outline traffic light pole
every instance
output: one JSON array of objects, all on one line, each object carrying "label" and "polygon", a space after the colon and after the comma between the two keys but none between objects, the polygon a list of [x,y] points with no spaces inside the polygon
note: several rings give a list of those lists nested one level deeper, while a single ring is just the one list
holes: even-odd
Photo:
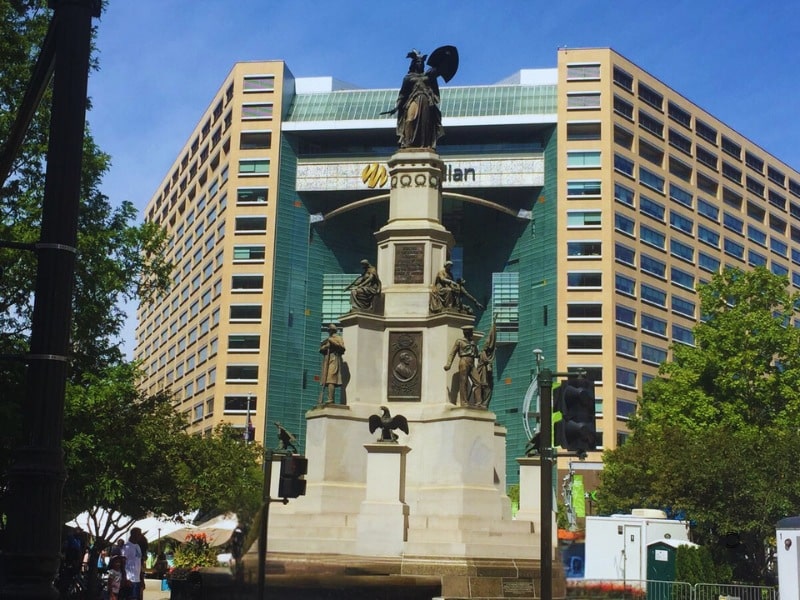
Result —
[{"label": "traffic light pole", "polygon": [[540,551],[541,575],[541,600],[552,600],[552,563],[553,549],[552,545],[553,533],[552,523],[553,513],[553,472],[559,454],[553,443],[552,423],[553,403],[553,377],[574,377],[576,372],[554,373],[545,367],[539,371],[538,378],[540,398],[540,428],[539,432],[541,464],[540,475],[541,536]]},{"label": "traffic light pole", "polygon": [[265,587],[267,544],[267,537],[269,514],[269,507],[272,502],[280,502],[284,504],[288,504],[288,499],[271,498],[271,490],[272,464],[274,455],[284,453],[277,453],[271,449],[266,449],[264,455],[264,464],[263,468],[264,478],[262,492],[261,525],[259,534],[258,555],[259,566],[258,571],[258,599],[263,600],[265,597]]},{"label": "traffic light pole", "polygon": [[553,468],[558,454],[552,443],[552,398],[553,374],[550,370],[545,368],[540,371],[538,375],[540,398],[540,432],[539,437],[541,446],[540,453],[541,458],[540,479],[541,532],[540,545],[541,589],[540,600],[552,600],[552,539],[553,535],[552,526],[553,500]]}]

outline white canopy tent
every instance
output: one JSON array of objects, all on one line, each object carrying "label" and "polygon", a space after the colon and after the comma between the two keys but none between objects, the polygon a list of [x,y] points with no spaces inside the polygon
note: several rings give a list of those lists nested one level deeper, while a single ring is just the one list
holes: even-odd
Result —
[{"label": "white canopy tent", "polygon": [[167,535],[172,538],[182,542],[191,534],[204,534],[210,547],[221,546],[227,543],[230,539],[234,531],[238,526],[238,519],[236,515],[232,513],[227,514],[220,515],[202,523],[195,525],[188,525],[171,532]]}]

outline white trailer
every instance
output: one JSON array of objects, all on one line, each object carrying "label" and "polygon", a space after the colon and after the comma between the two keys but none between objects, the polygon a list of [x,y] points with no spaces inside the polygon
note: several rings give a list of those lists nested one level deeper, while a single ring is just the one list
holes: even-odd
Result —
[{"label": "white trailer", "polygon": [[646,579],[647,557],[648,545],[656,540],[667,539],[677,541],[689,541],[689,522],[666,519],[664,511],[645,509],[636,509],[630,514],[618,514],[606,517],[586,516],[585,539],[585,561],[584,578],[588,580],[612,580],[641,581]]}]

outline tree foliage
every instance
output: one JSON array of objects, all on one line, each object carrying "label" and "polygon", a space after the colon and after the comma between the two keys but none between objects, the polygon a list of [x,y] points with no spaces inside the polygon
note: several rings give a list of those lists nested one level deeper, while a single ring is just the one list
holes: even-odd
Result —
[{"label": "tree foliage", "polygon": [[694,329],[695,346],[674,345],[672,360],[661,365],[659,376],[645,385],[637,413],[630,422],[632,434],[624,445],[606,453],[600,496],[601,511],[617,511],[640,507],[666,508],[693,521],[698,541],[709,545],[718,559],[731,563],[736,578],[757,583],[769,577],[770,543],[777,520],[795,512],[800,502],[800,483],[794,475],[800,456],[800,387],[800,331],[795,324],[799,295],[789,292],[787,279],[760,268],[747,272],[728,268],[699,289],[703,319]]},{"label": "tree foliage", "polygon": [[65,521],[81,512],[97,507],[116,511],[134,519],[142,518],[149,513],[173,515],[198,509],[216,513],[235,512],[241,517],[252,515],[260,503],[261,474],[259,460],[262,450],[258,444],[245,444],[240,435],[233,435],[229,427],[221,426],[210,435],[198,436],[188,434],[184,417],[174,411],[171,394],[164,392],[148,395],[141,393],[134,384],[136,373],[131,365],[125,364],[108,369],[99,376],[86,376],[84,385],[69,385],[65,418],[65,459],[68,475],[64,490]]}]

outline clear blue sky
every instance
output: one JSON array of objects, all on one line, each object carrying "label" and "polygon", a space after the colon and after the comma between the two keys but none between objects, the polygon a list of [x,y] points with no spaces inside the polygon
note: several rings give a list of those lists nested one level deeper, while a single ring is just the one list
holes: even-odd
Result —
[{"label": "clear blue sky", "polygon": [[[557,47],[611,47],[790,166],[800,170],[800,5],[797,0],[744,1],[676,0],[665,2],[642,0],[581,0],[545,2],[530,0],[362,2],[354,0],[112,0],[97,23],[100,71],[90,74],[89,90],[94,107],[87,117],[99,147],[112,156],[112,166],[102,188],[114,204],[130,199],[141,213],[235,61],[283,59],[296,77],[328,75],[360,86],[396,88],[407,68],[406,53],[413,47],[425,52],[448,43],[459,48],[460,68],[451,85],[491,84],[523,68],[555,68]],[[126,330],[126,348],[133,348],[133,322]]]}]

